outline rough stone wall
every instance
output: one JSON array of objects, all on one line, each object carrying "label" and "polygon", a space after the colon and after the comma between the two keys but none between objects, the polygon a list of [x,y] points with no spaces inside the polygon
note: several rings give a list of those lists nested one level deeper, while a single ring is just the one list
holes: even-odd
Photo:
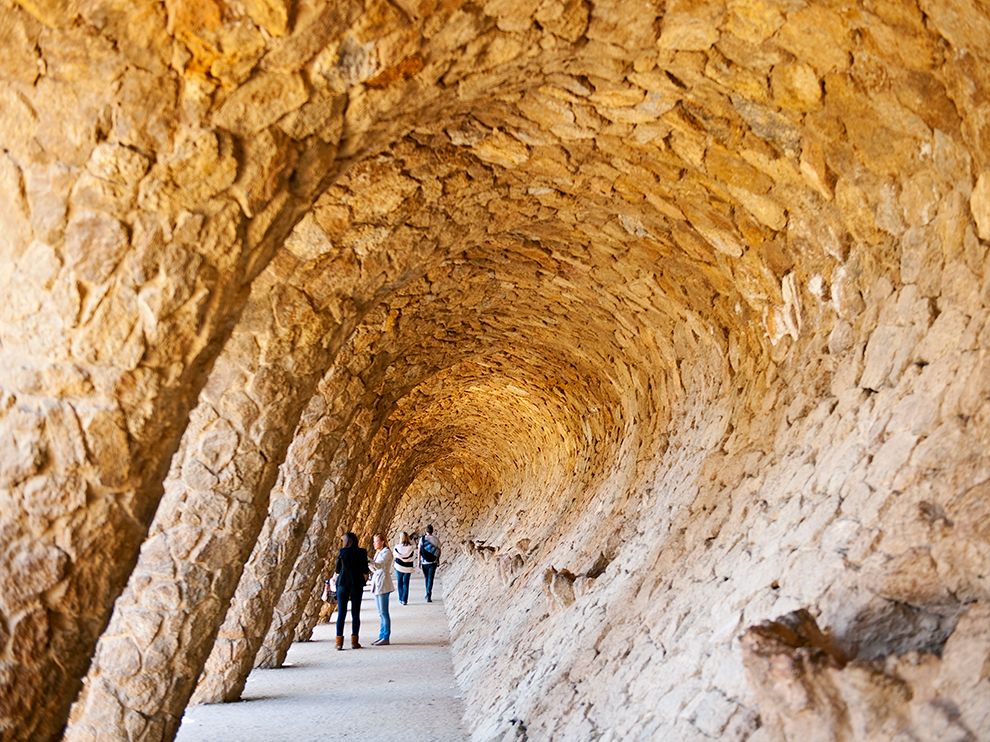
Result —
[{"label": "rough stone wall", "polygon": [[[390,530],[431,519],[461,535],[454,496],[441,505],[434,492],[465,493],[459,465],[427,466],[449,448],[481,471],[510,459],[480,503],[462,554],[449,564],[448,603],[454,611],[455,652],[477,738],[527,733],[534,737],[727,736],[870,738],[897,731],[928,739],[987,734],[984,698],[986,649],[978,618],[986,595],[987,468],[982,452],[988,440],[987,257],[984,207],[985,106],[963,104],[958,87],[974,59],[955,20],[931,6],[927,27],[911,42],[944,60],[936,75],[901,69],[907,59],[883,60],[864,35],[885,38],[894,19],[860,16],[862,35],[850,34],[846,53],[786,67],[767,77],[776,103],[813,68],[841,67],[808,89],[800,129],[785,116],[747,122],[780,150],[769,178],[780,177],[788,166],[787,137],[816,139],[793,156],[807,191],[787,201],[783,238],[764,239],[760,253],[779,281],[774,304],[747,317],[746,307],[761,307],[752,284],[733,274],[745,303],[719,315],[717,305],[668,319],[674,297],[690,302],[691,292],[607,282],[620,303],[610,322],[571,310],[590,343],[607,346],[617,324],[631,326],[667,352],[656,362],[628,336],[613,340],[628,364],[616,401],[573,400],[590,429],[576,436],[559,414],[534,422],[519,401],[505,405],[506,378],[470,403],[471,374],[459,367],[453,389],[442,373],[405,398],[416,416],[392,415],[393,436],[372,444],[376,466],[360,475],[374,500],[363,512],[369,529],[378,527],[396,496],[407,496]],[[809,607],[853,664],[831,669],[843,694],[808,691],[811,682],[743,669],[745,629],[802,607]],[[508,365],[516,376],[534,354],[545,377],[532,385],[549,409],[553,382],[571,393],[584,377],[620,376],[600,357],[583,375],[556,353],[503,344],[486,355],[519,354],[509,362],[490,361],[491,377]],[[824,27],[838,19],[819,9],[780,23],[782,44],[799,57],[792,35],[816,18]],[[571,263],[585,277],[603,269],[593,243]],[[694,162],[719,169],[726,153],[706,143]],[[518,324],[534,316],[532,297],[511,297]],[[447,486],[416,483],[415,472],[447,470]],[[566,307],[566,287],[525,286]],[[605,468],[600,482],[581,475],[582,456]],[[916,85],[933,86],[913,115],[908,91]],[[953,669],[938,654],[954,659],[966,645],[976,656]],[[710,118],[699,125],[711,138],[724,133]],[[520,285],[518,275],[495,274],[501,286]],[[605,407],[616,415],[605,422],[588,413]],[[474,284],[450,310],[469,305]],[[629,249],[619,266],[635,262],[639,250]],[[645,316],[627,316],[636,304],[646,304]],[[551,256],[568,255],[565,238]],[[559,314],[543,306],[541,321]]]},{"label": "rough stone wall", "polygon": [[[984,616],[988,573],[987,493],[990,191],[989,15],[979,2],[671,2],[651,7],[625,1],[522,4],[502,0],[479,4],[172,4],[155,9],[28,3],[0,7],[3,40],[0,187],[12,206],[0,213],[0,256],[9,301],[0,306],[0,546],[6,582],[0,586],[0,731],[14,739],[55,736],[160,498],[168,461],[186,430],[178,464],[194,451],[211,396],[235,395],[267,378],[250,362],[229,390],[226,358],[252,333],[251,285],[311,296],[315,317],[288,317],[290,335],[340,333],[311,375],[327,374],[313,401],[303,383],[291,396],[292,415],[259,415],[259,459],[242,455],[244,523],[232,529],[230,596],[290,441],[330,433],[310,474],[324,496],[297,562],[313,566],[287,590],[262,654],[279,659],[341,530],[390,531],[430,519],[444,529],[457,666],[476,737],[795,736],[986,735]],[[277,361],[288,368],[317,351],[302,341]],[[182,693],[155,686],[147,691],[179,713]],[[305,404],[340,415],[327,429],[319,414],[298,418]],[[314,261],[289,282],[278,266]],[[186,594],[193,581],[179,578],[163,594]],[[190,687],[202,661],[190,661],[183,684]],[[202,629],[216,632],[226,599]],[[183,607],[168,598],[154,620]],[[172,519],[205,517],[202,504]]]}]

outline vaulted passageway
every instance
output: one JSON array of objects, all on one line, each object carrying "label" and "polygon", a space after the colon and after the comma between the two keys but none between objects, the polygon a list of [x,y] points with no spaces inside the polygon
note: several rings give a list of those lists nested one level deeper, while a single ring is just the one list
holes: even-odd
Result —
[{"label": "vaulted passageway", "polygon": [[211,2],[137,8],[96,1],[78,4],[14,3],[0,8],[1,94],[0,269],[0,487],[0,729],[10,739],[95,738],[171,738],[188,704],[238,699],[251,666],[279,667],[293,638],[307,639],[319,617],[318,589],[343,530],[387,533],[433,521],[443,535],[455,671],[466,698],[466,722],[475,738],[802,737],[866,738],[904,732],[923,738],[990,734],[987,656],[990,399],[990,144],[989,15],[978,2],[674,2],[413,3]]}]

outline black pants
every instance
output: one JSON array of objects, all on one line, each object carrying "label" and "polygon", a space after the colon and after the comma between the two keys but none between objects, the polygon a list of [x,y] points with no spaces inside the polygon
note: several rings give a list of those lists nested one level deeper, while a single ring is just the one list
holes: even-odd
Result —
[{"label": "black pants", "polygon": [[425,587],[426,597],[429,601],[431,599],[435,573],[437,568],[436,563],[430,563],[422,562],[422,569],[425,580]]},{"label": "black pants", "polygon": [[359,588],[352,591],[346,587],[340,585],[337,592],[338,612],[336,627],[336,635],[340,637],[344,636],[344,626],[348,602],[351,608],[352,629],[351,636],[358,636],[360,627],[360,610],[363,590]]}]

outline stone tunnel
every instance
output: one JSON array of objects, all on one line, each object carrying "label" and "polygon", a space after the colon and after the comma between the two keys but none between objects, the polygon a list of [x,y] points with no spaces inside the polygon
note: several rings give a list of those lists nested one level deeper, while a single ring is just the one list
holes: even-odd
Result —
[{"label": "stone tunnel", "polygon": [[475,740],[701,739],[764,740],[990,739],[990,9],[981,0],[339,0],[165,0],[4,0],[0,8],[0,736],[6,740],[169,740],[189,704],[237,700],[253,666],[279,667],[293,639],[307,637],[318,619],[319,591],[343,531],[390,533],[432,520],[447,543],[444,587],[457,682],[466,697],[466,727]]}]

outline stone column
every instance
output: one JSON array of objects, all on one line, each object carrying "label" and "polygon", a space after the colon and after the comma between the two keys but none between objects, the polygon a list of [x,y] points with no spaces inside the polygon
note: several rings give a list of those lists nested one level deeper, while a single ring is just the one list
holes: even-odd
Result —
[{"label": "stone column", "polygon": [[[312,522],[322,484],[313,477],[314,459],[321,440],[318,430],[310,428],[295,438],[281,470],[279,483],[273,491],[266,520],[200,678],[191,703],[229,702],[239,699],[259,648],[270,626],[274,609]],[[321,405],[316,405],[315,416],[319,417]],[[300,425],[301,430],[306,428],[306,415]]]},{"label": "stone column", "polygon": [[276,640],[274,656],[277,666],[281,666],[293,641],[309,641],[323,604],[320,598],[322,580],[330,576],[333,572],[336,552],[339,547],[339,535],[350,527],[353,521],[345,516],[352,496],[345,484],[349,479],[348,473],[354,468],[350,465],[341,473],[344,467],[338,466],[327,480],[333,482],[336,495],[327,509],[327,516],[317,527],[316,538],[307,543],[311,551],[300,556],[300,581],[292,586],[297,601],[292,608],[292,618],[284,623],[286,631]]},{"label": "stone column", "polygon": [[[309,598],[297,624],[293,637],[293,642],[303,642],[310,641],[321,613],[322,605],[317,590],[322,576],[318,571],[314,586],[310,589],[308,594]],[[332,566],[324,564],[323,572],[328,574],[327,569],[332,570]],[[332,549],[329,561],[333,561],[333,554]]]},{"label": "stone column", "polygon": [[264,519],[268,495],[303,408],[327,362],[327,321],[313,309],[308,296],[288,285],[277,284],[274,269],[259,280],[251,304],[214,369],[184,437],[183,445],[166,485],[166,492],[127,588],[115,606],[113,617],[100,642],[85,690],[74,712],[65,740],[101,739],[172,738]]},{"label": "stone column", "polygon": [[351,401],[352,416],[348,417],[347,434],[335,453],[333,462],[314,476],[326,482],[317,512],[285,590],[275,610],[271,627],[255,660],[255,668],[281,667],[293,641],[308,641],[317,622],[321,607],[319,597],[321,579],[332,572],[334,555],[337,547],[338,525],[349,528],[356,522],[365,522],[358,516],[356,497],[350,486],[360,465],[366,463],[367,455],[355,456],[366,445],[385,418],[380,410],[376,413],[369,398]]},{"label": "stone column", "polygon": [[346,449],[337,452],[336,460],[321,472],[314,474],[316,480],[324,482],[315,513],[300,550],[299,556],[291,572],[274,611],[267,634],[255,658],[254,667],[267,668],[281,667],[296,635],[296,629],[304,612],[311,600],[324,571],[324,567],[336,543],[337,528],[347,497],[339,493],[338,482],[347,468]]},{"label": "stone column", "polygon": [[333,504],[334,484],[328,480],[322,492],[309,528],[301,545],[298,557],[289,575],[282,593],[274,609],[265,638],[254,659],[254,666],[260,668],[281,668],[295,635],[295,629],[313,592],[314,585],[318,583],[320,578],[318,554],[327,551],[327,547],[319,545],[324,538],[328,543],[332,542],[335,529],[329,526],[328,520]]},{"label": "stone column", "polygon": [[[262,269],[319,186],[333,150],[295,140],[275,128],[278,117],[305,102],[305,94],[271,107],[255,107],[250,131],[204,110],[211,100],[194,75],[172,67],[183,51],[170,33],[181,33],[182,22],[170,23],[164,5],[116,9],[109,14],[97,4],[26,3],[31,12],[7,4],[1,10],[0,111],[0,293],[0,497],[0,734],[6,739],[50,739],[60,733],[98,637],[127,578],[161,495],[163,478],[207,373],[246,300],[252,276]],[[263,139],[264,165],[246,166],[242,159]],[[301,151],[318,176],[295,168]]]}]

